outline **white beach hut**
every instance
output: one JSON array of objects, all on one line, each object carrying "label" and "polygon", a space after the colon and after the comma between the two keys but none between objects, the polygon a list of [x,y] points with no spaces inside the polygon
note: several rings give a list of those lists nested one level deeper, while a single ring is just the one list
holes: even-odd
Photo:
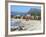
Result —
[{"label": "white beach hut", "polygon": [[25,15],[28,16],[32,16],[29,14]]}]

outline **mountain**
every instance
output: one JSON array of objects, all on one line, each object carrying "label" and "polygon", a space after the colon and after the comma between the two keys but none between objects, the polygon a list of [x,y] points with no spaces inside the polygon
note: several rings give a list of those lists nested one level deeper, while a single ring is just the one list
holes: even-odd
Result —
[{"label": "mountain", "polygon": [[19,15],[22,16],[26,16],[27,14],[28,13],[17,12],[11,12],[11,15],[15,16]]},{"label": "mountain", "polygon": [[41,12],[41,10],[36,8],[33,8],[29,10],[28,14],[33,13],[31,12],[37,13]]},{"label": "mountain", "polygon": [[41,14],[41,9],[33,8],[29,10],[28,14],[32,15],[30,14],[34,15],[32,14],[39,15]]},{"label": "mountain", "polygon": [[37,16],[37,14],[41,14],[41,10],[36,8],[33,8],[31,9],[27,12],[23,13],[25,12],[18,12],[20,11],[12,12],[11,11],[11,15],[16,16],[16,15],[25,16],[28,14],[32,15],[31,14],[31,13],[35,13]]}]

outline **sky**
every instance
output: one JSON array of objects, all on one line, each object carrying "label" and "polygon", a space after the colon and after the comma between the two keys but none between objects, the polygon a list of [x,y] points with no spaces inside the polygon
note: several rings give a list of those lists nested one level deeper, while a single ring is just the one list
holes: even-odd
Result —
[{"label": "sky", "polygon": [[17,12],[15,11],[20,12],[28,12],[30,9],[35,8],[40,9],[40,6],[25,6],[15,5],[11,5],[11,12]]}]

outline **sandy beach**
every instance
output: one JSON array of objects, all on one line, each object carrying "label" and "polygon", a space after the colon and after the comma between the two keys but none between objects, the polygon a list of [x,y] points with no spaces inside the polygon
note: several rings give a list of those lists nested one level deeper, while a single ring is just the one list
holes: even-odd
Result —
[{"label": "sandy beach", "polygon": [[[18,22],[17,24],[15,23],[15,25],[13,25],[13,27],[16,27],[16,25],[19,26],[24,26],[22,27],[23,29],[24,30],[29,31],[36,30],[40,30],[41,28],[41,24],[40,20],[30,20],[26,21],[25,19],[12,19],[14,22]],[[11,27],[12,27],[12,26],[11,26]]]}]

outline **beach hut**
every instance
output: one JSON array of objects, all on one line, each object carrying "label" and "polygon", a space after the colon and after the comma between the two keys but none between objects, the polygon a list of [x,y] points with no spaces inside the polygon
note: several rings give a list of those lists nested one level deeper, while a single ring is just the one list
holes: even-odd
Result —
[{"label": "beach hut", "polygon": [[16,18],[19,19],[22,17],[20,15],[16,15]]}]

